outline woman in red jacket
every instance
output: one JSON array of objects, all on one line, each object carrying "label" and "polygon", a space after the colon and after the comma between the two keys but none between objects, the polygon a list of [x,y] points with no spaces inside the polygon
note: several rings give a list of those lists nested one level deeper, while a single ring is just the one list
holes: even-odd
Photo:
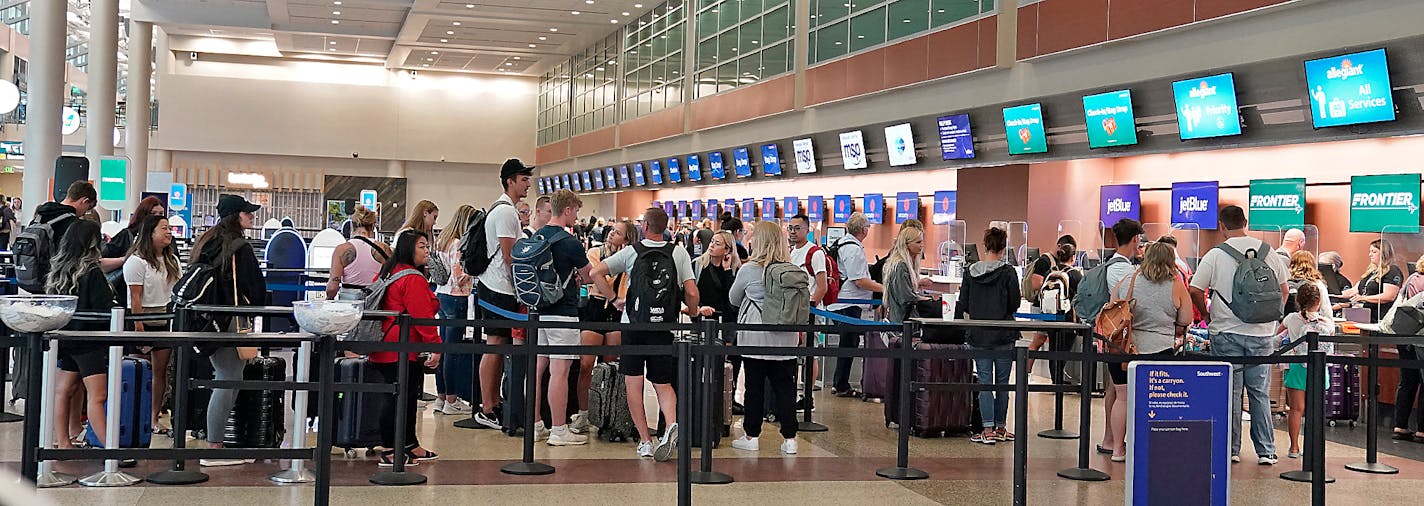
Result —
[{"label": "woman in red jacket", "polygon": [[[427,233],[408,228],[397,235],[393,254],[381,268],[378,279],[383,279],[407,270],[414,270],[417,274],[399,278],[387,288],[380,308],[420,319],[434,319],[438,308],[438,302],[424,274],[430,254],[430,240]],[[407,458],[406,465],[438,458],[436,453],[420,447],[416,434],[417,402],[423,387],[423,371],[420,363],[411,363],[408,368],[404,393],[404,415],[406,419],[403,455]],[[395,430],[397,411],[395,402],[388,402],[382,416],[382,444],[387,450],[381,455],[380,466],[385,467],[393,466],[395,459]],[[368,360],[379,373],[394,384],[399,377],[398,352],[374,352]],[[410,342],[441,343],[437,328],[432,326],[416,326],[411,329]],[[383,323],[385,342],[399,342],[399,330],[393,317],[387,317]],[[425,367],[438,367],[440,356],[437,352],[424,362]],[[419,353],[408,353],[408,360],[415,362],[419,360]]]}]

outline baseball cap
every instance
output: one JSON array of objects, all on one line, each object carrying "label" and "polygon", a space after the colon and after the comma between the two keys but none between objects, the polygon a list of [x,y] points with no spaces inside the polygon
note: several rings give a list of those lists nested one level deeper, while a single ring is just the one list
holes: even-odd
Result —
[{"label": "baseball cap", "polygon": [[222,218],[241,212],[255,212],[261,208],[261,206],[246,201],[243,197],[232,194],[221,194],[217,206],[219,217]]},{"label": "baseball cap", "polygon": [[534,167],[525,166],[521,160],[512,158],[505,161],[502,166],[500,176],[502,181],[519,175],[532,175]]}]

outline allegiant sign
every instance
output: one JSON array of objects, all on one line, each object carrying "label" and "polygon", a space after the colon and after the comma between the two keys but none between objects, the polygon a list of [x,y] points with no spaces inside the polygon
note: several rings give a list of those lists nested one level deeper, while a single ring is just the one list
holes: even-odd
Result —
[{"label": "allegiant sign", "polygon": [[1420,173],[1361,176],[1353,176],[1351,182],[1350,221],[1350,232],[1418,233],[1419,229],[1420,185]]}]

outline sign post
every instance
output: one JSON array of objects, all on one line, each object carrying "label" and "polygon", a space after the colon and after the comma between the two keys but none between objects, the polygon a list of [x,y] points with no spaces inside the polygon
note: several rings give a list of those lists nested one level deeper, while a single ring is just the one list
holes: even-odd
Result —
[{"label": "sign post", "polygon": [[1229,498],[1232,366],[1224,362],[1167,362],[1139,361],[1129,365],[1127,492],[1124,504],[1181,505],[1227,505]]}]

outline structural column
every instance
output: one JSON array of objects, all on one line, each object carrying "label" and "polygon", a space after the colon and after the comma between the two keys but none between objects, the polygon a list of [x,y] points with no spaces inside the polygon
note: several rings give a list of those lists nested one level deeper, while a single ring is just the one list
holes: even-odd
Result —
[{"label": "structural column", "polygon": [[406,178],[406,162],[402,160],[387,160],[387,177],[396,178]]},{"label": "structural column", "polygon": [[87,71],[88,79],[88,93],[86,103],[86,154],[90,162],[90,180],[99,181],[100,157],[114,155],[114,141],[113,136],[117,95],[117,78],[118,0],[91,0],[91,37],[89,42]]},{"label": "structural column", "polygon": [[25,151],[28,162],[23,175],[23,199],[27,213],[37,205],[50,199],[48,192],[49,182],[54,176],[55,162],[61,152],[61,119],[64,95],[67,91],[65,81],[66,2],[54,1],[31,2],[30,60],[28,67],[28,90],[27,121],[25,133]]},{"label": "structural column", "polygon": [[147,188],[151,110],[150,80],[152,75],[152,52],[153,26],[149,22],[130,20],[128,45],[128,81],[126,97],[126,113],[125,151],[130,161],[126,210],[136,209],[142,192]]}]

